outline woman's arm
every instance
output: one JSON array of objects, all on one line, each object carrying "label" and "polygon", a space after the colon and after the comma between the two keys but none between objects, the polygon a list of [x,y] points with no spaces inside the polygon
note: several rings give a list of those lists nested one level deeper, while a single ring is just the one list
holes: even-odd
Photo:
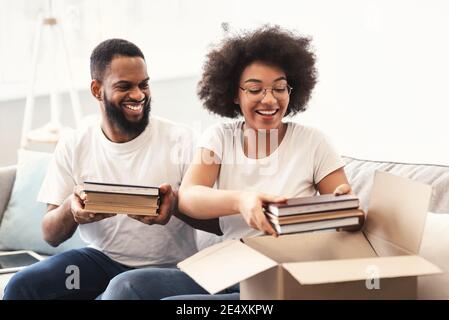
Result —
[{"label": "woman's arm", "polygon": [[[194,161],[187,171],[179,190],[179,207],[180,211],[194,218],[201,219],[208,219],[223,216],[241,213],[249,226],[256,228],[269,234],[276,235],[275,231],[266,218],[262,207],[264,203],[271,202],[282,202],[286,200],[284,197],[278,197],[259,193],[234,190],[218,190],[212,188],[217,179],[221,165],[219,160],[213,152],[206,149],[200,148],[195,155]],[[205,159],[212,160],[214,161],[205,161]]]},{"label": "woman's arm", "polygon": [[207,149],[201,148],[196,153],[193,162],[188,169],[184,177],[179,190],[179,207],[180,211],[194,218],[201,219],[205,219],[216,218],[221,216],[235,214],[239,213],[238,206],[240,192],[231,190],[217,190],[212,188],[217,179],[221,164],[214,152]]}]

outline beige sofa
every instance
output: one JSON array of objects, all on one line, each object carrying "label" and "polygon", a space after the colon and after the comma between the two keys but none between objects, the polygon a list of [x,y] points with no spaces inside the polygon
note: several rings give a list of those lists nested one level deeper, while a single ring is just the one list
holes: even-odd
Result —
[{"label": "beige sofa", "polygon": [[[372,183],[372,178],[375,170],[386,171],[401,176],[432,185],[433,192],[421,247],[420,255],[437,265],[445,272],[440,275],[423,277],[419,278],[418,299],[449,299],[449,249],[449,203],[449,166],[418,164],[410,164],[360,160],[348,157],[344,157],[346,164],[345,170],[356,194],[360,197],[362,206],[366,209]],[[0,168],[0,224],[4,212],[8,205],[15,179],[16,167]],[[198,245],[200,249],[220,240],[218,236],[199,232],[198,239]],[[0,275],[0,297],[4,288],[12,274]],[[37,224],[35,228],[41,228]]]}]

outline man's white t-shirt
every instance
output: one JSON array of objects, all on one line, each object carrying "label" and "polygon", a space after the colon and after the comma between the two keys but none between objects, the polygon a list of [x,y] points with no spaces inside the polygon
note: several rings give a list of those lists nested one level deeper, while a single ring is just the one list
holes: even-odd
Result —
[{"label": "man's white t-shirt", "polygon": [[[226,190],[240,190],[260,192],[288,197],[312,196],[317,194],[315,185],[332,172],[344,166],[343,161],[325,136],[315,128],[307,127],[294,122],[287,122],[287,129],[284,137],[277,149],[268,156],[260,159],[248,158],[243,151],[243,121],[236,121],[231,123],[222,123],[211,127],[204,132],[197,146],[213,151],[218,157],[221,165],[215,188]],[[253,230],[247,225],[242,216],[240,214],[220,217],[220,224],[224,239],[237,239],[250,234]]]},{"label": "man's white t-shirt", "polygon": [[[86,181],[135,185],[158,186],[163,183],[169,183],[174,190],[178,189],[191,157],[193,142],[193,132],[187,128],[151,115],[149,125],[137,138],[125,143],[114,143],[107,139],[98,123],[77,131],[61,140],[57,145],[52,162],[49,168],[38,197],[38,201],[60,206],[73,191],[75,185],[79,185]],[[114,260],[122,264],[135,267],[150,265],[173,265],[197,252],[195,230],[174,216],[166,225],[147,225],[122,214],[93,223],[79,225],[81,238],[92,247],[101,251]]]}]

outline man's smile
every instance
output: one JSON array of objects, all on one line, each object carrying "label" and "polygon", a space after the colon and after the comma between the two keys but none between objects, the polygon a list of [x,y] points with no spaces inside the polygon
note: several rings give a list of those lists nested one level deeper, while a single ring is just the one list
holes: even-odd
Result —
[{"label": "man's smile", "polygon": [[143,101],[139,103],[123,103],[122,105],[126,108],[133,111],[138,112],[142,111],[144,105],[144,101]]}]

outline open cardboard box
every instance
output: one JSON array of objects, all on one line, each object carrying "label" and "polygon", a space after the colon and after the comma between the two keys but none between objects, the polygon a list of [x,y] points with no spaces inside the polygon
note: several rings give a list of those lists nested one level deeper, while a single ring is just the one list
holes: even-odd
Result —
[{"label": "open cardboard box", "polygon": [[364,228],[357,232],[317,232],[286,235],[275,238],[271,236],[264,236],[225,241],[205,249],[178,264],[179,268],[186,273],[210,293],[214,294],[230,286],[240,282],[240,299],[417,299],[417,276],[441,273],[440,269],[418,255],[432,187],[383,172],[376,172]]}]

